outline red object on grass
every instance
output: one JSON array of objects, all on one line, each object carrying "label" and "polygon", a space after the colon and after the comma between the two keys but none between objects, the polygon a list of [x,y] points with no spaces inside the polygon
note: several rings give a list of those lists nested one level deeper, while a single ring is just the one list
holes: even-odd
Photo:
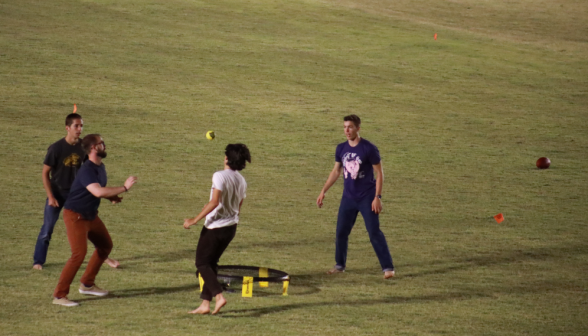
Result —
[{"label": "red object on grass", "polygon": [[549,158],[546,157],[542,157],[538,159],[536,163],[537,168],[541,169],[545,169],[549,168],[551,162]]},{"label": "red object on grass", "polygon": [[504,219],[504,217],[502,213],[500,213],[496,215],[495,214],[494,219],[495,219],[497,223],[501,223]]}]

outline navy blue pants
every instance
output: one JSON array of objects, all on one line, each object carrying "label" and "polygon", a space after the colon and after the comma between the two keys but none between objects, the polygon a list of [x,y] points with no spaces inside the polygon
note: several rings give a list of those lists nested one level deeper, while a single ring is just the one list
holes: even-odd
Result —
[{"label": "navy blue pants", "polygon": [[380,228],[379,215],[373,212],[371,208],[373,197],[365,197],[360,200],[354,200],[343,196],[341,200],[338,216],[336,232],[336,268],[340,270],[344,270],[346,266],[347,253],[348,249],[348,238],[356,221],[358,213],[361,213],[364,219],[366,228],[372,245],[377,256],[383,271],[390,271],[394,270],[392,258],[384,235]]},{"label": "navy blue pants", "polygon": [[33,259],[34,257],[34,264],[44,265],[46,261],[49,245],[54,228],[59,218],[60,213],[64,205],[67,195],[68,194],[62,195],[60,193],[54,192],[53,194],[57,201],[58,201],[59,207],[53,207],[48,205],[48,199],[46,200],[44,212],[44,221],[37,239]]}]

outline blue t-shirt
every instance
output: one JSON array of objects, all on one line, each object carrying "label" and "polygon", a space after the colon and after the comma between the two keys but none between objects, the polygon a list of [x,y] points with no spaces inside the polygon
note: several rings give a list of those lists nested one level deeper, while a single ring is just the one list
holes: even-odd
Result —
[{"label": "blue t-shirt", "polygon": [[75,212],[81,214],[85,220],[94,220],[97,214],[101,199],[94,196],[91,192],[87,190],[87,186],[94,183],[99,183],[101,187],[105,187],[107,183],[107,176],[104,164],[99,166],[87,159],[82,165],[71,187],[69,195],[64,205],[64,208]]},{"label": "blue t-shirt", "polygon": [[353,199],[359,200],[367,196],[375,197],[376,183],[373,170],[373,165],[379,164],[381,160],[379,152],[377,147],[366,139],[361,138],[360,142],[354,147],[350,146],[347,141],[338,145],[336,151],[335,160],[342,165],[344,177],[344,187],[343,196]]}]

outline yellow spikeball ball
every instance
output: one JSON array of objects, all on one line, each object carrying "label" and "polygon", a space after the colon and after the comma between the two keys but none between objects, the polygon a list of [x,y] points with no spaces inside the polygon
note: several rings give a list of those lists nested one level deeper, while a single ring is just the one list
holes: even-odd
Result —
[{"label": "yellow spikeball ball", "polygon": [[214,131],[208,131],[206,134],[206,138],[209,140],[211,140],[215,139],[215,135]]}]

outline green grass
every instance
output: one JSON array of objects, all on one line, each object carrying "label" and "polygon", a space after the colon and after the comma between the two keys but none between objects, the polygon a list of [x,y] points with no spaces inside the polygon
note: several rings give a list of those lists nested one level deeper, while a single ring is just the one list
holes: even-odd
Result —
[{"label": "green grass", "polygon": [[[588,281],[585,276],[588,265],[588,158],[588,6],[580,1],[378,1],[374,0],[124,1],[1,1],[0,6],[0,256],[0,326],[3,335],[185,335],[189,334],[298,335],[306,334],[329,335],[584,335],[588,333]],[[108,145],[107,168],[111,185],[120,185],[129,174],[137,175],[140,181],[119,206],[102,205],[101,215],[115,241],[112,255],[124,265],[120,270],[102,269],[97,282],[114,294],[100,299],[70,295],[84,304],[74,310],[51,305],[51,295],[69,253],[63,222],[57,224],[44,271],[31,271],[31,257],[42,218],[44,198],[40,175],[46,147],[64,135],[63,120],[75,102],[85,121],[84,133],[101,133]],[[183,230],[183,219],[196,214],[208,199],[212,173],[221,168],[224,145],[242,141],[250,147],[254,161],[243,173],[250,185],[237,236],[220,263],[267,266],[291,273],[290,296],[283,297],[279,286],[255,290],[251,299],[228,293],[229,304],[220,316],[196,317],[185,313],[199,304],[193,260],[199,229]],[[335,144],[343,141],[342,117],[351,112],[362,116],[362,135],[379,146],[385,171],[383,225],[399,275],[392,281],[384,281],[361,218],[351,236],[347,273],[335,276],[323,274],[334,262],[334,233],[341,181],[328,193],[323,210],[313,204],[333,164]],[[552,159],[552,168],[540,172],[533,165],[541,155]],[[218,139],[207,142],[205,132],[214,129]],[[506,220],[498,225],[491,216],[503,212]]]}]

